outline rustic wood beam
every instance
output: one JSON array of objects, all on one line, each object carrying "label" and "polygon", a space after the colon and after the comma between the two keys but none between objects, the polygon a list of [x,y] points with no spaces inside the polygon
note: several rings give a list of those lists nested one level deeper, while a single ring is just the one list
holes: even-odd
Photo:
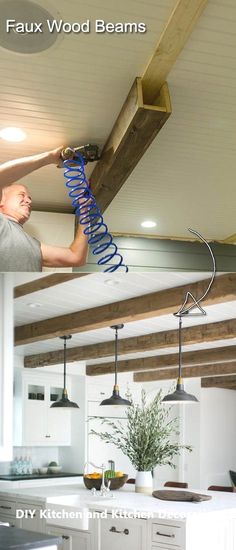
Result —
[{"label": "rustic wood beam", "polygon": [[[141,336],[122,339],[119,342],[119,354],[122,355],[128,354],[174,347],[178,345],[178,331],[175,329],[168,331],[158,332]],[[182,337],[185,345],[193,344],[197,342],[206,342],[236,338],[236,319],[231,320],[183,328],[182,331]],[[111,357],[114,353],[114,341],[106,342],[92,345],[80,346],[67,349],[67,362],[83,361],[105,357]],[[23,359],[25,368],[33,368],[59,364],[63,362],[63,350],[56,350],[54,351],[27,356]]]},{"label": "rustic wood beam", "polygon": [[[182,370],[182,375],[183,379],[195,377],[214,376],[226,374],[236,374],[236,361],[231,362],[224,362],[216,364],[191,366],[192,367],[184,367]],[[133,378],[135,382],[143,382],[168,380],[177,379],[178,377],[178,368],[171,368],[169,369],[164,369],[157,371],[150,371],[135,373],[134,374]]]},{"label": "rustic wood beam", "polygon": [[[119,372],[146,371],[161,369],[171,366],[177,366],[179,358],[178,353],[176,354],[162,355],[158,355],[150,357],[137,358],[123,361],[119,361],[118,368]],[[184,352],[182,355],[184,365],[195,365],[226,361],[232,361],[236,359],[236,346],[227,346],[229,347],[213,348]],[[86,374],[92,376],[107,374],[114,372],[114,361],[110,362],[86,366]]]},{"label": "rustic wood beam", "polygon": [[14,289],[14,298],[18,298],[47,288],[70,281],[74,279],[82,277],[88,275],[88,273],[56,273],[40,278],[39,278],[24,284],[16,286]]},{"label": "rustic wood beam", "polygon": [[157,135],[171,114],[171,106],[168,88],[167,84],[163,84],[160,95],[160,100],[158,105],[144,105],[141,79],[137,78],[134,82],[108,139],[103,149],[100,161],[96,165],[91,176],[91,187],[102,212],[106,210],[145,152],[153,140]]},{"label": "rustic wood beam", "polygon": [[162,33],[155,50],[141,79],[137,79],[131,89],[102,152],[101,158],[93,170],[91,177],[91,186],[102,212],[107,208],[112,201],[168,118],[171,112],[171,106],[166,82],[166,78],[189,37],[208,0],[178,0],[176,5]]},{"label": "rustic wood beam", "polygon": [[145,102],[153,102],[157,96],[161,86],[165,82],[167,77],[189,37],[200,16],[207,4],[207,0],[178,0],[178,1],[161,35],[153,55],[142,77]]},{"label": "rustic wood beam", "polygon": [[[69,334],[78,333],[101,328],[116,324],[145,319],[175,312],[179,307],[187,291],[190,291],[196,297],[200,297],[205,291],[209,282],[209,279],[198,282],[156,292],[87,310],[72,313],[34,323],[20,326],[15,328],[15,345],[20,345],[51,338],[57,337],[64,334]],[[207,296],[204,301],[205,306],[233,300],[236,295],[236,273],[230,273],[215,277],[215,281],[210,293]]]},{"label": "rustic wood beam", "polygon": [[236,389],[236,374],[233,375],[215,376],[203,378],[201,380],[201,387],[208,388],[215,387],[219,387],[227,389],[233,388],[231,389]]}]

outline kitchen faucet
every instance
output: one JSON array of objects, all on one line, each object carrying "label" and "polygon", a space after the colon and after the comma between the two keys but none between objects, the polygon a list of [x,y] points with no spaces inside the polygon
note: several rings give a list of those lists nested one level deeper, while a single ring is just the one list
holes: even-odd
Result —
[{"label": "kitchen faucet", "polygon": [[[106,466],[104,463],[100,466],[93,464],[95,463],[90,462],[86,462],[85,465],[85,469],[87,465],[90,465],[98,469],[102,470],[102,481],[99,493],[101,497],[105,497],[110,490],[110,488],[111,480],[108,481],[107,486],[105,484],[105,472]],[[96,488],[95,491],[92,493],[95,494]]]}]

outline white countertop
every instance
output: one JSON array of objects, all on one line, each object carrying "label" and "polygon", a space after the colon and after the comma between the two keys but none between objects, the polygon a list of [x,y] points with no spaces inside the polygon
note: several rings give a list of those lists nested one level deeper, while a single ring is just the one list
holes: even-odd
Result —
[{"label": "white countertop", "polygon": [[12,488],[7,490],[0,486],[0,496],[15,499],[22,501],[26,500],[36,504],[43,504],[46,508],[47,500],[51,497],[60,497],[72,495],[76,495],[81,499],[81,504],[85,505],[92,510],[107,510],[107,512],[118,509],[128,511],[138,511],[153,515],[153,517],[160,517],[170,519],[183,520],[189,516],[197,514],[214,513],[220,513],[224,512],[231,515],[236,518],[236,493],[211,492],[198,490],[194,491],[203,494],[208,494],[212,496],[211,500],[198,503],[184,502],[162,501],[151,496],[133,492],[135,487],[127,486],[117,491],[113,491],[114,499],[110,499],[109,496],[103,498],[99,496],[99,492],[94,498],[86,488],[77,483],[72,483],[67,485],[41,486],[36,486],[28,488]]}]

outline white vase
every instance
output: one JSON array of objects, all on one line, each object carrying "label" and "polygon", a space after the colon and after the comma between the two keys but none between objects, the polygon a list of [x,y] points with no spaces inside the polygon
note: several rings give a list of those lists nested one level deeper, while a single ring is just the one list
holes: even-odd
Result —
[{"label": "white vase", "polygon": [[153,480],[151,471],[138,471],[136,475],[135,486],[135,492],[143,493],[148,494],[152,494],[153,488]]}]

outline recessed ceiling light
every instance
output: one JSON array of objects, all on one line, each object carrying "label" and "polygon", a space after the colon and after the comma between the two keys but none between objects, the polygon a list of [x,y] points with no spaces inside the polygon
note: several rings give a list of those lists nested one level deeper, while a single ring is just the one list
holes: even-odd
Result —
[{"label": "recessed ceiling light", "polygon": [[142,222],[141,225],[142,227],[147,228],[151,228],[156,227],[157,223],[156,225],[156,222],[149,220]]},{"label": "recessed ceiling light", "polygon": [[5,140],[11,142],[19,142],[24,140],[25,138],[26,140],[26,135],[24,131],[19,128],[13,127],[7,127],[0,131],[0,137]]},{"label": "recessed ceiling light", "polygon": [[27,306],[33,308],[38,308],[42,306],[42,304],[40,303],[28,303]]}]

